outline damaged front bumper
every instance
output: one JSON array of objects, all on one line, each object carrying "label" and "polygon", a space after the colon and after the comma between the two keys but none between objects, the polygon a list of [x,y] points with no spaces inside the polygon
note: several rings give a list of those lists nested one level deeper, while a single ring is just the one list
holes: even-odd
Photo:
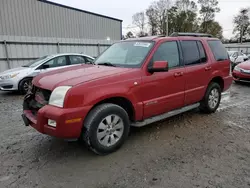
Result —
[{"label": "damaged front bumper", "polygon": [[[25,96],[23,104],[23,112],[22,117],[23,121],[26,126],[31,126],[41,133],[60,138],[69,139],[75,139],[80,137],[82,131],[83,121],[86,115],[90,108],[91,107],[69,108],[61,108],[54,106],[48,104],[41,107],[41,104],[35,100],[35,94],[30,93]],[[49,123],[53,121],[54,122],[53,126]]]}]

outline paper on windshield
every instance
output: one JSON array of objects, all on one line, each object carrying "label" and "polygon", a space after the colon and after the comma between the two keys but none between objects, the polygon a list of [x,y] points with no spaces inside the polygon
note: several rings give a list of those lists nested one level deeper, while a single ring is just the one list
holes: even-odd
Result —
[{"label": "paper on windshield", "polygon": [[133,45],[135,46],[144,47],[148,47],[146,48],[150,47],[151,43],[143,42],[137,42]]}]

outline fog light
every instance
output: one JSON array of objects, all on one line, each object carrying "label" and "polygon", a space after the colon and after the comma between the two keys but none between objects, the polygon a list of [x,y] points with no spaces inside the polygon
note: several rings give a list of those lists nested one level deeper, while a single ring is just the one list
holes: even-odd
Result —
[{"label": "fog light", "polygon": [[54,120],[48,119],[48,125],[54,127],[56,127],[56,121]]}]

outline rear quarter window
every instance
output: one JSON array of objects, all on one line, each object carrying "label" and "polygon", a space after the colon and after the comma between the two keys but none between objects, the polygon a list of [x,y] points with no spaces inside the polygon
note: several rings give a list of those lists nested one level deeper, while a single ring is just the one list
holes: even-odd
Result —
[{"label": "rear quarter window", "polygon": [[229,58],[229,56],[227,52],[225,47],[224,46],[221,41],[217,40],[209,40],[208,43],[216,61],[221,61],[228,60]]}]

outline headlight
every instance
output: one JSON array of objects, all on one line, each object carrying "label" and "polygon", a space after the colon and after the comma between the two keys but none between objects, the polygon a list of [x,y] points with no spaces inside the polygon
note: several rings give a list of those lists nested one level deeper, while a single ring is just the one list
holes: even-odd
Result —
[{"label": "headlight", "polygon": [[72,86],[60,86],[56,88],[55,88],[52,93],[49,100],[49,104],[52,105],[59,107],[63,107],[64,103],[65,96],[67,92],[71,87]]},{"label": "headlight", "polygon": [[241,71],[241,69],[237,66],[235,66],[234,70],[237,71]]},{"label": "headlight", "polygon": [[5,80],[6,79],[10,79],[15,77],[20,73],[14,73],[16,74],[12,74],[1,76],[0,77],[1,79]]}]

